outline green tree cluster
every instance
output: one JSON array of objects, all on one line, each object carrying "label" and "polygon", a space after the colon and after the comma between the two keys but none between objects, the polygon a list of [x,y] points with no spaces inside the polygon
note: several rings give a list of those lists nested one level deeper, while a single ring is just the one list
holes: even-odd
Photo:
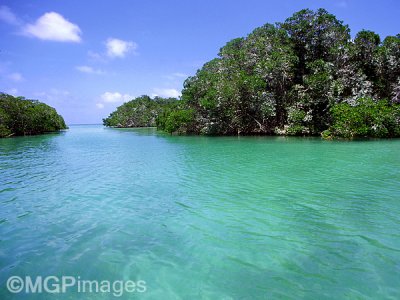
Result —
[{"label": "green tree cluster", "polygon": [[[282,23],[268,24],[256,29],[246,37],[234,39],[220,49],[218,57],[206,63],[196,74],[185,81],[180,102],[163,111],[162,116],[158,118],[157,126],[161,129],[171,132],[218,135],[249,134],[318,135],[347,137],[360,136],[399,136],[400,119],[398,117],[398,105],[400,105],[400,35],[387,37],[382,41],[378,34],[364,29],[351,39],[349,27],[322,8],[316,11],[305,9],[296,13]],[[369,129],[360,130],[359,121]]]},{"label": "green tree cluster", "polygon": [[61,115],[59,115],[55,109],[47,105],[36,100],[32,100],[21,97],[16,97],[2,93],[0,93],[0,137],[6,137],[24,135],[33,135],[56,131],[64,129],[68,129]]},{"label": "green tree cluster", "polygon": [[330,138],[337,136],[348,138],[369,136],[370,137],[400,137],[400,128],[399,124],[400,116],[400,105],[391,105],[385,100],[375,101],[370,98],[363,98],[358,100],[357,106],[352,106],[344,102],[336,105],[332,107],[331,112],[333,120],[332,125],[330,128],[322,133],[323,137]]},{"label": "green tree cluster", "polygon": [[173,111],[179,108],[176,106],[177,98],[166,98],[156,97],[153,99],[146,95],[143,95],[125,103],[120,106],[106,118],[102,120],[104,125],[110,127],[126,128],[133,127],[153,127],[157,126],[157,118],[163,116],[165,110]]}]

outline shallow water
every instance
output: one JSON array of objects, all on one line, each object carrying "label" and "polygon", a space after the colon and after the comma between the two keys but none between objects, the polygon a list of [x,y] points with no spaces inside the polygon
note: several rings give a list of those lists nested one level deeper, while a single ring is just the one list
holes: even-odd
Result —
[{"label": "shallow water", "polygon": [[150,129],[119,130],[93,126],[72,126],[67,132],[42,136],[0,139],[0,299],[109,299],[111,294],[103,293],[84,294],[73,291],[63,294],[11,294],[6,288],[6,281],[11,275],[26,276],[69,275],[91,280],[145,280],[147,290],[143,293],[124,293],[120,299],[399,299],[400,292],[400,140],[360,141],[322,141],[318,138],[252,137],[207,137],[169,136]]}]

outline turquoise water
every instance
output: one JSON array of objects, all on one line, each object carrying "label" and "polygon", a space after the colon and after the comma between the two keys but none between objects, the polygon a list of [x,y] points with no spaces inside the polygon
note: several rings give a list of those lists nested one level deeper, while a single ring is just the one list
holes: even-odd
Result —
[{"label": "turquoise water", "polygon": [[145,280],[146,293],[124,293],[120,299],[400,299],[400,140],[341,142],[322,141],[317,138],[250,137],[203,137],[171,136],[159,133],[152,129],[121,130],[104,128],[100,126],[73,126],[65,133],[0,140],[0,299],[110,299],[110,293],[81,294],[73,291],[63,294],[11,294],[6,288],[6,281],[11,275],[26,276],[69,275],[91,280]]}]

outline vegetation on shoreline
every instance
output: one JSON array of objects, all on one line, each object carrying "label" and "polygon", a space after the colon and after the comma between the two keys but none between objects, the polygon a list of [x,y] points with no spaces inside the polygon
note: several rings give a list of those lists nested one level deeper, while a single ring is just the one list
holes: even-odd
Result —
[{"label": "vegetation on shoreline", "polygon": [[162,118],[162,115],[168,111],[168,113],[177,109],[178,99],[174,98],[166,98],[156,97],[153,99],[146,95],[143,95],[125,103],[120,106],[106,118],[102,120],[105,126],[122,128],[131,127],[153,127],[157,126],[157,118]]},{"label": "vegetation on shoreline", "polygon": [[[296,13],[283,23],[267,24],[256,29],[245,38],[234,39],[221,48],[218,57],[205,64],[196,74],[185,81],[180,102],[174,101],[167,105],[155,102],[154,107],[145,110],[150,112],[152,124],[156,123],[158,128],[170,132],[217,135],[248,134],[321,135],[326,138],[341,137],[347,138],[368,136],[377,137],[400,137],[400,35],[386,37],[382,42],[378,34],[364,29],[351,39],[349,27],[322,8],[316,11],[306,9]],[[130,115],[125,103],[113,113],[103,122],[107,127],[117,123],[124,127],[131,127],[130,123],[119,117],[117,122],[111,123],[108,120],[120,115],[118,110],[126,111],[125,120],[138,113],[136,110]]]},{"label": "vegetation on shoreline", "polygon": [[62,116],[59,115],[55,109],[47,105],[36,100],[32,100],[21,97],[16,97],[2,93],[0,93],[0,137],[20,136],[27,135],[33,135],[62,130],[63,129],[67,129],[67,127]]}]

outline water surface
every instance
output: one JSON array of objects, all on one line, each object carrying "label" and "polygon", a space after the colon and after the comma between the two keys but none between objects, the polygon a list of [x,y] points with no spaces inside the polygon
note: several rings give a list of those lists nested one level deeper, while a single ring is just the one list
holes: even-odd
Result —
[{"label": "water surface", "polygon": [[5,287],[6,279],[12,275],[26,276],[69,275],[98,280],[146,280],[147,292],[140,294],[124,294],[121,299],[399,299],[400,292],[400,140],[360,141],[354,142],[322,141],[318,138],[248,137],[206,137],[170,136],[151,129],[118,130],[94,126],[71,126],[67,132],[42,136],[0,139],[0,299],[109,299],[109,294],[26,295],[9,293]]}]

